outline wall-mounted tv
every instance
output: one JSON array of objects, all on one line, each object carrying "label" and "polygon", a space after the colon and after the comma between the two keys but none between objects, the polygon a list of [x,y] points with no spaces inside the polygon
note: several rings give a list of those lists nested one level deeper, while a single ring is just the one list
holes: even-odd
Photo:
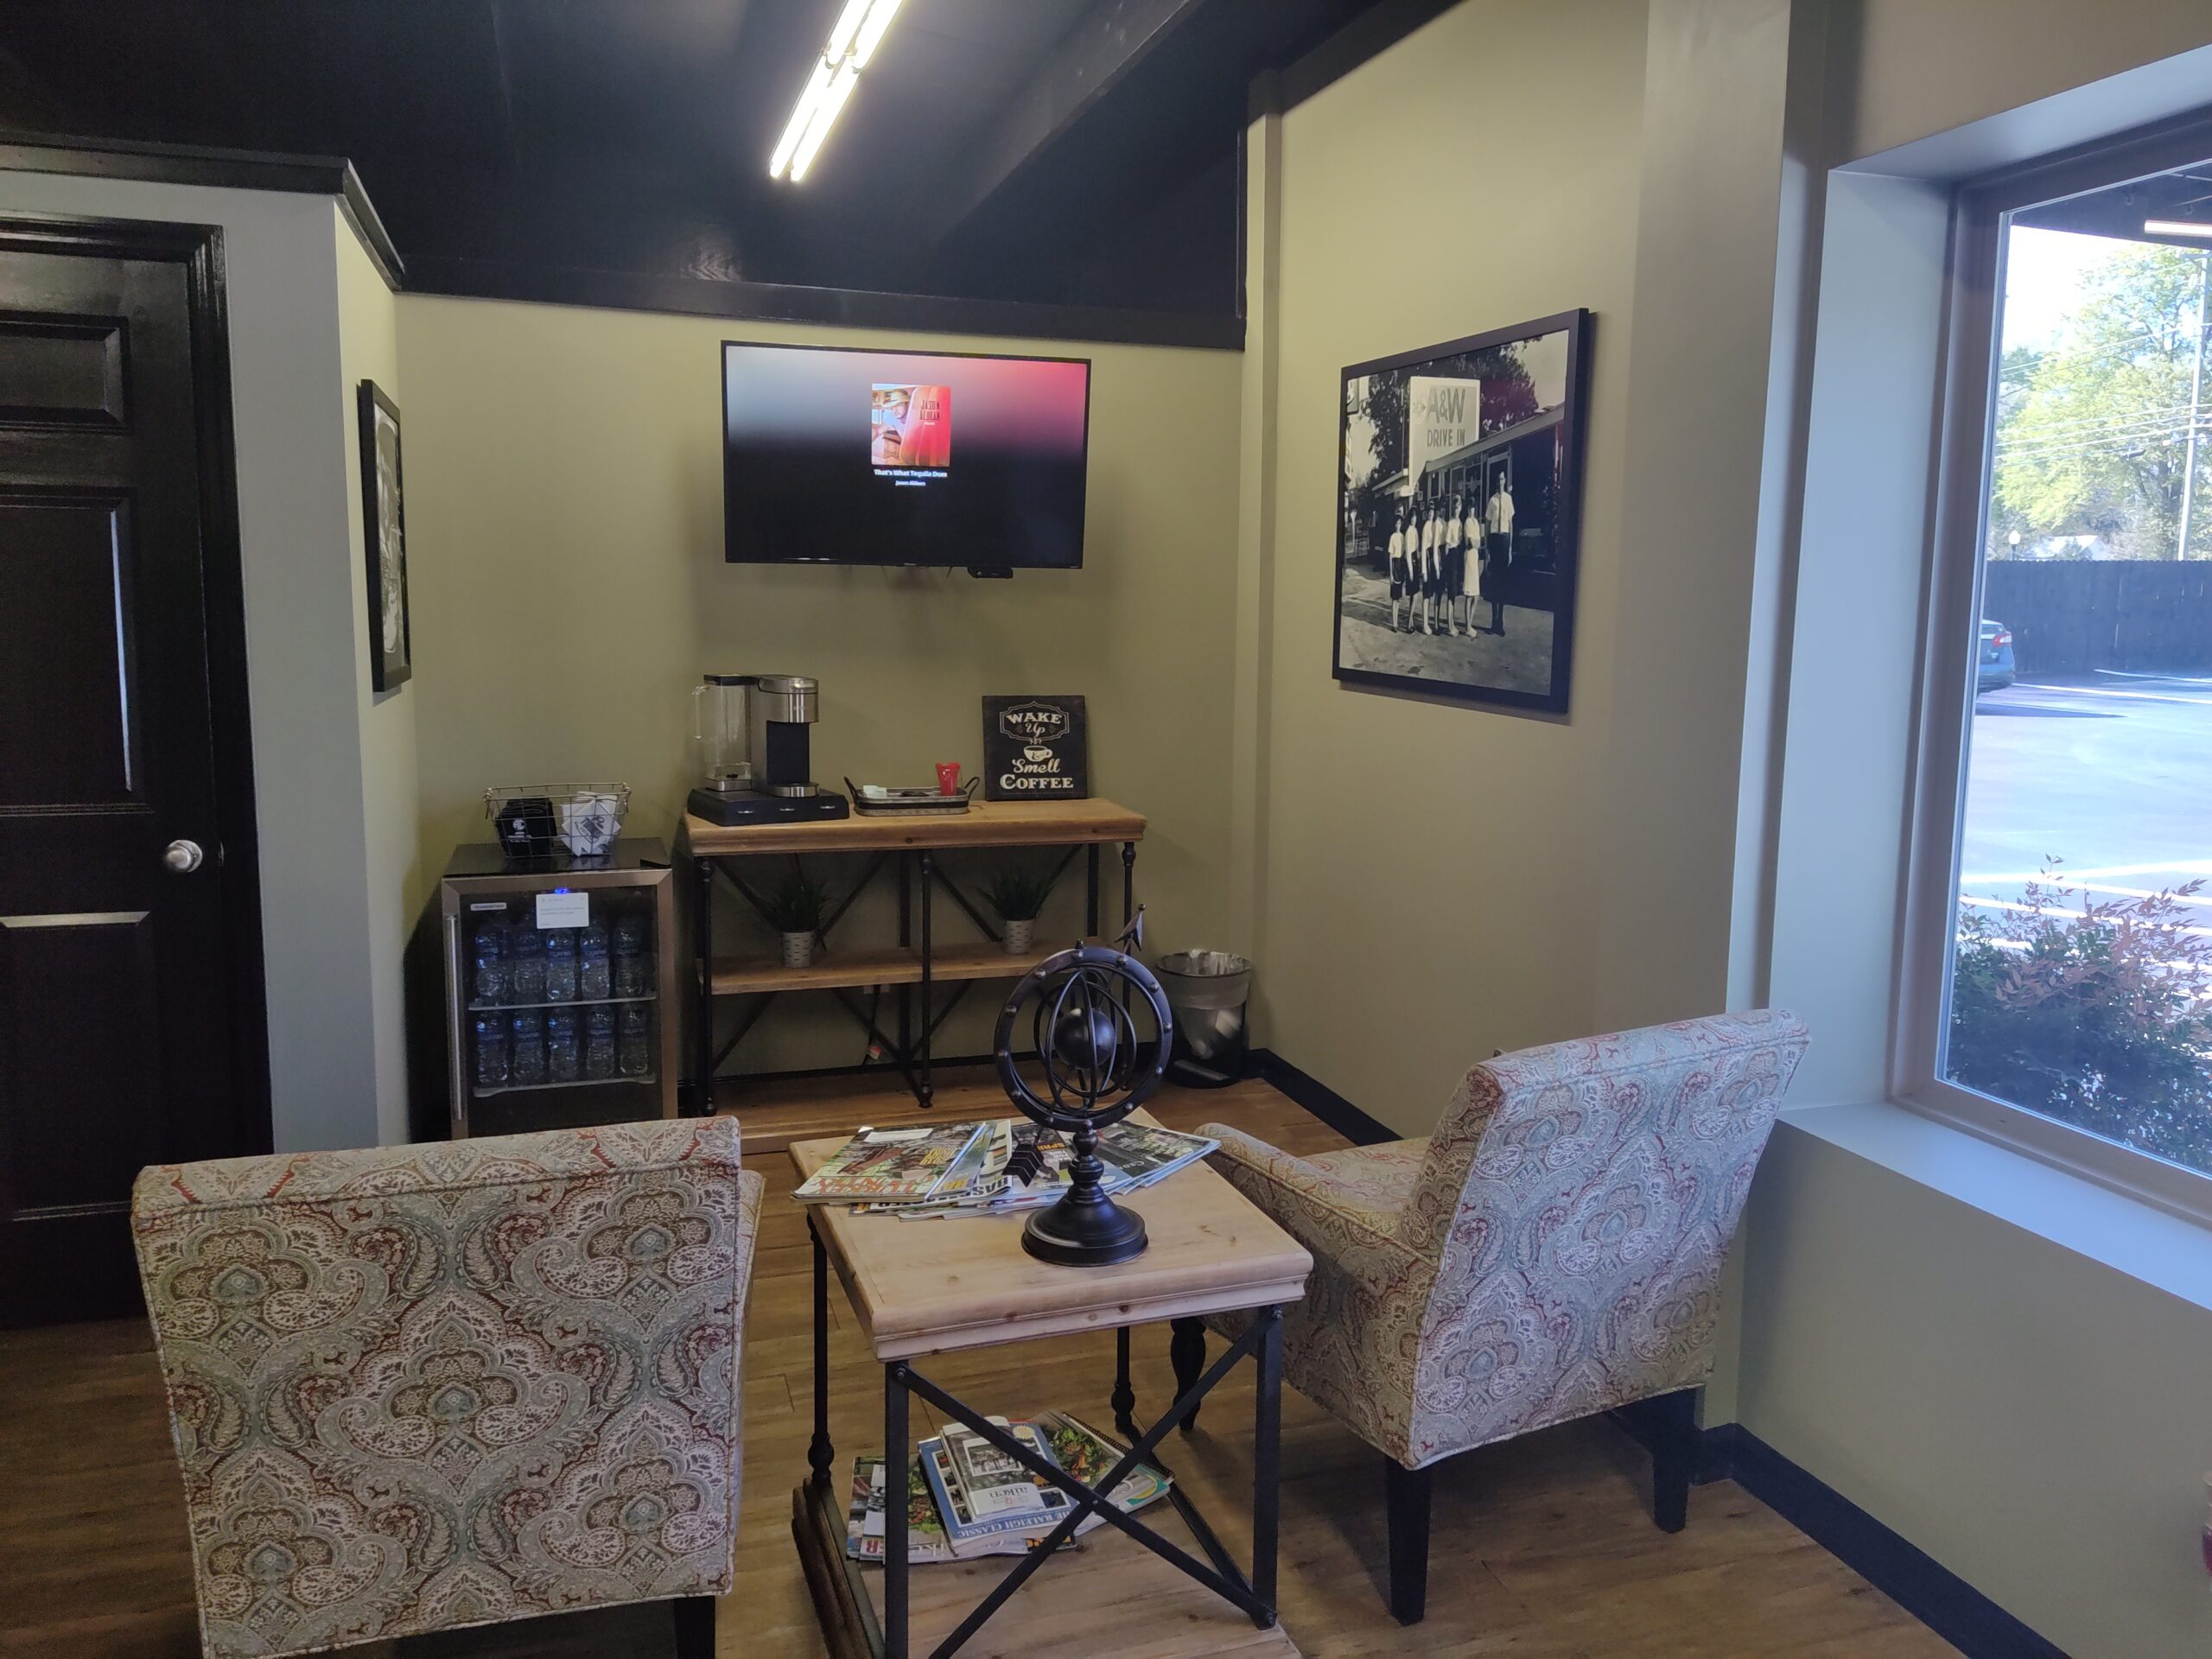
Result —
[{"label": "wall-mounted tv", "polygon": [[989,574],[1019,569],[1080,569],[1083,558],[1090,364],[1084,359],[881,351],[733,342],[723,343],[725,555],[731,563],[944,566]]}]

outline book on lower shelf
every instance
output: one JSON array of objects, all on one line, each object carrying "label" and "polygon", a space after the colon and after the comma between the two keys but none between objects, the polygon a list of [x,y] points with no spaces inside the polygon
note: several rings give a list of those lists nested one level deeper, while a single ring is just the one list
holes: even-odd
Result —
[{"label": "book on lower shelf", "polygon": [[[1074,1508],[1077,1500],[969,1429],[954,1424],[944,1435],[922,1441],[910,1465],[907,1500],[908,1560],[914,1565],[1027,1552],[1041,1544]],[[1055,1411],[1026,1421],[990,1418],[1044,1460],[1090,1484],[1103,1478],[1126,1456],[1128,1448],[1071,1414]],[[886,1459],[865,1454],[855,1459],[848,1509],[846,1554],[858,1562],[880,1565],[884,1559],[887,1491]],[[1108,1495],[1116,1506],[1130,1514],[1166,1495],[1172,1483],[1161,1471],[1141,1464]],[[1075,1529],[1078,1536],[1103,1523],[1104,1517],[1094,1510]],[[1078,1548],[1072,1537],[1062,1547]]]}]

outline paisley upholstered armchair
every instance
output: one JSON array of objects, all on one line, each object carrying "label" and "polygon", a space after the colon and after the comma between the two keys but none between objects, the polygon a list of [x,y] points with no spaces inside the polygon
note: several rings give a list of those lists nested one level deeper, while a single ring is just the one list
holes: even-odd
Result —
[{"label": "paisley upholstered armchair", "polygon": [[371,1150],[233,1160],[144,1170],[133,1192],[133,1230],[183,1472],[206,1659],[274,1659],[367,1641],[627,1602],[674,1598],[679,1643],[698,1653],[712,1645],[713,1596],[730,1589],[739,1488],[741,1340],[762,1179],[741,1169],[736,1122],[709,1118]]},{"label": "paisley upholstered armchair", "polygon": [[[1525,1050],[1473,1067],[1432,1135],[1300,1160],[1220,1124],[1200,1131],[1221,1141],[1214,1166],[1314,1255],[1308,1295],[1285,1319],[1285,1377],[1386,1456],[1392,1612],[1408,1624],[1424,1613],[1431,1465],[1463,1451],[1601,1411],[1635,1408],[1655,1448],[1654,1519],[1668,1531],[1683,1526],[1694,1443],[1695,1391],[1710,1372],[1720,1273],[1758,1162],[1807,1038],[1793,1015],[1758,1011]],[[1178,1373],[1203,1360],[1203,1335],[1178,1332]]]}]

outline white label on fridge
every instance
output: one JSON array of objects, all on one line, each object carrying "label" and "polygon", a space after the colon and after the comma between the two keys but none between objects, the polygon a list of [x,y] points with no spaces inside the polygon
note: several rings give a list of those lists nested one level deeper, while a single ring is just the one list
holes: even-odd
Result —
[{"label": "white label on fridge", "polygon": [[588,892],[563,889],[536,894],[536,925],[541,929],[586,926],[589,921]]}]

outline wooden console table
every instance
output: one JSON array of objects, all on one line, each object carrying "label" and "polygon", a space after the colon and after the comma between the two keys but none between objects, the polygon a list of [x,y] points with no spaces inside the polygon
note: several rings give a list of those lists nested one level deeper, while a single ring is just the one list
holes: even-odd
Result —
[{"label": "wooden console table", "polygon": [[[1156,1659],[1296,1659],[1297,1649],[1276,1620],[1281,1311],[1304,1296],[1313,1262],[1309,1252],[1203,1162],[1119,1200],[1145,1216],[1151,1244],[1133,1262],[1097,1268],[1054,1266],[1027,1256],[1021,1245],[1024,1215],[909,1223],[892,1215],[855,1216],[842,1205],[807,1206],[813,1250],[813,1428],[807,1478],[793,1492],[793,1532],[826,1640],[836,1659],[906,1659],[912,1649],[945,1659],[996,1615],[990,1651],[1142,1654]],[[1117,1335],[1112,1416],[1135,1462],[1162,1464],[1157,1448],[1173,1427],[1190,1427],[1202,1397],[1247,1354],[1255,1362],[1252,1544],[1249,1575],[1231,1558],[1179,1479],[1160,1508],[1128,1516],[1064,1471],[1038,1465],[1026,1448],[918,1368],[929,1357],[1109,1328]],[[884,1441],[891,1471],[908,1465],[910,1395],[969,1428],[1077,1501],[1060,1535],[1094,1510],[1109,1522],[1068,1558],[1047,1549],[909,1570],[905,1501],[887,1503],[883,1569],[865,1571],[845,1554],[845,1500],[829,1429],[829,1275],[833,1268],[883,1374]],[[1172,1324],[1178,1395],[1149,1429],[1138,1427],[1131,1376],[1130,1327],[1155,1321]],[[1204,1355],[1203,1315],[1243,1309],[1254,1314],[1248,1329],[1209,1367]],[[794,1143],[789,1153],[802,1179],[845,1143],[843,1136]],[[1006,1605],[1031,1575],[1049,1566],[1058,1583],[1043,1597]],[[1119,1469],[1097,1483],[1111,1491]]]},{"label": "wooden console table", "polygon": [[[1099,934],[1103,846],[1121,844],[1123,923],[1133,912],[1135,846],[1147,829],[1145,817],[1107,800],[973,803],[965,813],[940,817],[853,816],[844,820],[726,827],[686,814],[679,849],[690,866],[693,915],[692,1063],[699,1111],[712,1111],[716,1073],[775,996],[786,991],[829,990],[891,1057],[921,1104],[932,1103],[931,1046],[937,1029],[973,982],[1022,976],[1065,944],[1044,942],[1030,954],[1008,955],[994,923],[940,867],[937,855],[949,849],[1060,846],[1068,849],[1052,874],[1056,882],[1079,850],[1087,854],[1086,938]],[[835,906],[822,931],[824,938],[856,896],[888,867],[899,887],[897,942],[893,948],[836,952],[804,969],[787,969],[775,957],[715,957],[712,927],[712,901],[717,876],[757,912],[764,903],[742,867],[749,857],[856,853],[871,857],[859,879]],[[934,897],[940,886],[984,937],[982,944],[944,946],[935,938]],[[849,992],[881,987],[897,989],[897,1035],[888,1036]],[[753,998],[733,1030],[717,1040],[714,1015],[717,998]],[[958,987],[940,1007],[935,995],[940,982]]]}]

